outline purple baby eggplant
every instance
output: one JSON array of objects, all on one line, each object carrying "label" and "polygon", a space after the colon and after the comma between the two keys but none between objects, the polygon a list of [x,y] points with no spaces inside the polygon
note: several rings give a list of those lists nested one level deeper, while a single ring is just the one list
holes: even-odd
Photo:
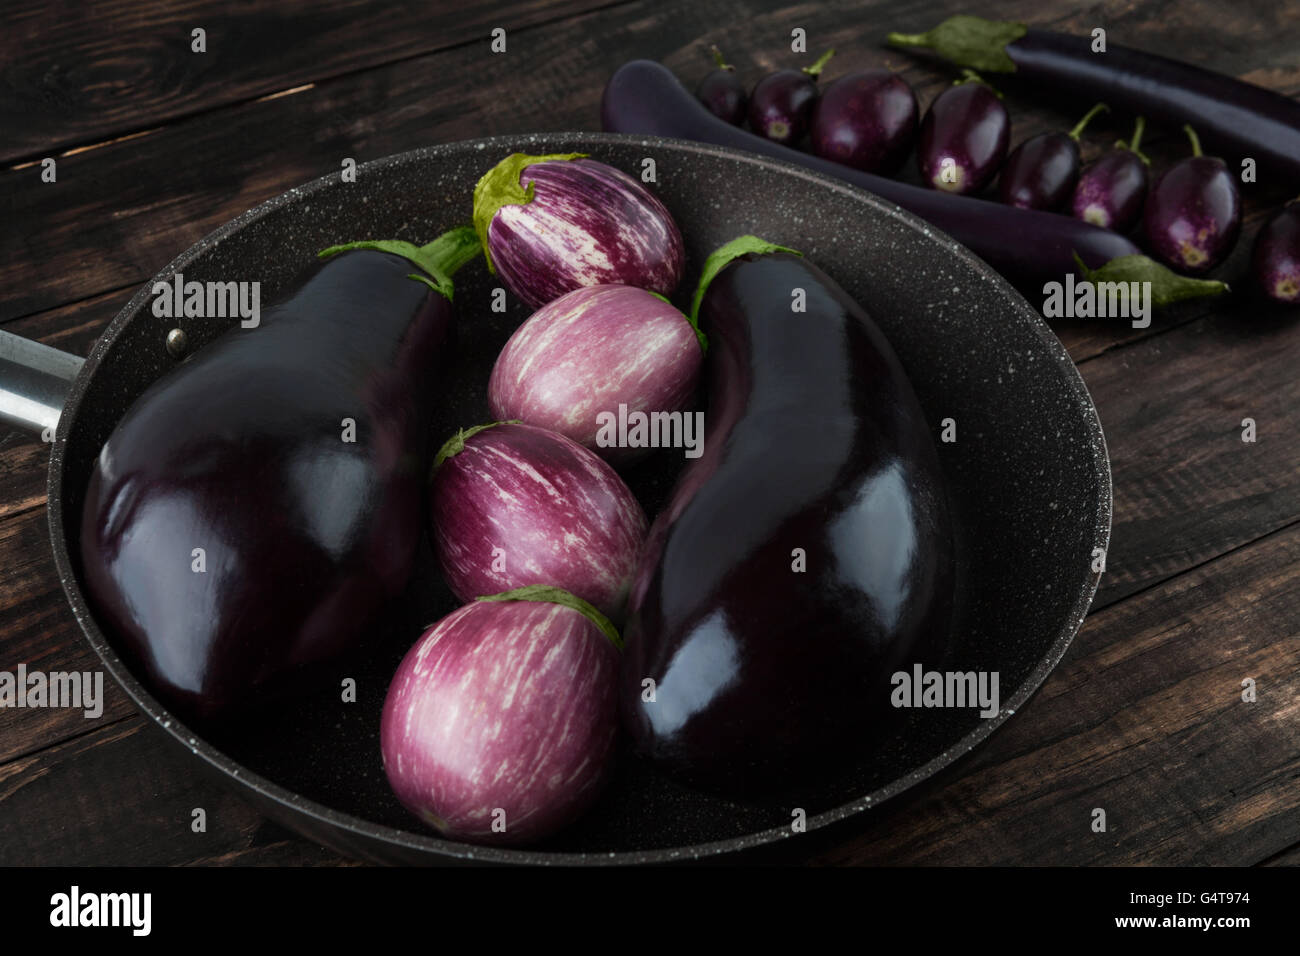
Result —
[{"label": "purple baby eggplant", "polygon": [[1119,232],[1127,232],[1140,216],[1148,188],[1148,158],[1138,150],[1146,119],[1138,117],[1131,141],[1118,141],[1114,148],[1087,167],[1082,173],[1075,189],[1072,204],[1073,215],[1080,220]]},{"label": "purple baby eggplant", "polygon": [[1053,211],[1061,207],[1072,194],[1078,180],[1081,161],[1078,141],[1083,130],[1095,115],[1110,108],[1100,102],[1090,110],[1071,131],[1039,134],[1019,144],[1006,160],[999,181],[999,193],[1002,203],[1020,208]]},{"label": "purple baby eggplant", "polygon": [[890,71],[881,69],[864,71],[840,77],[826,87],[814,110],[811,125],[812,148],[816,155],[868,172],[889,175],[898,170],[914,142],[918,120],[918,109],[915,95],[907,82]]},{"label": "purple baby eggplant", "polygon": [[1202,155],[1199,140],[1192,128],[1188,125],[1185,130],[1192,144],[1193,155],[1178,162],[1163,174],[1152,189],[1144,210],[1144,227],[1147,238],[1155,255],[1175,270],[1192,275],[1206,273],[1225,259],[1235,245],[1241,226],[1241,204],[1234,177],[1222,159]]},{"label": "purple baby eggplant", "polygon": [[449,614],[427,630],[404,657],[390,685],[381,717],[380,738],[385,773],[399,801],[425,822],[449,837],[483,843],[520,844],[543,838],[577,818],[596,799],[606,776],[617,727],[615,688],[620,646],[616,630],[589,606],[556,588],[528,588],[473,602]]},{"label": "purple baby eggplant", "polygon": [[1300,203],[1294,200],[1271,218],[1258,235],[1253,254],[1253,270],[1255,278],[1265,295],[1277,302],[1293,306],[1300,305]]},{"label": "purple baby eggplant", "polygon": [[610,617],[620,617],[648,521],[636,498],[610,466],[583,447],[560,434],[525,424],[505,422],[463,430],[447,442],[436,457],[431,492],[430,513],[435,549],[448,586],[461,601],[530,585],[556,585],[586,600]]},{"label": "purple baby eggplant", "polygon": [[1009,143],[1010,119],[998,93],[968,69],[966,78],[958,81],[938,95],[927,111],[920,127],[917,158],[922,179],[927,186],[951,193],[977,194],[991,181],[1004,157]]},{"label": "purple baby eggplant", "polygon": [[609,422],[624,419],[627,413],[669,413],[681,418],[692,403],[702,361],[704,339],[682,313],[657,295],[629,286],[605,285],[577,289],[537,311],[515,331],[499,355],[488,383],[489,405],[496,419],[517,419],[564,434],[612,462],[621,465],[645,454],[648,446],[614,442]]},{"label": "purple baby eggplant", "polygon": [[583,286],[613,283],[632,285],[668,296],[677,287],[684,269],[684,250],[681,232],[663,204],[632,177],[610,166],[573,154],[535,156],[513,153],[482,177],[474,190],[474,224],[484,248],[489,266],[515,295],[535,308]]},{"label": "purple baby eggplant", "polygon": [[807,132],[818,94],[817,77],[835,52],[832,48],[811,65],[800,70],[786,69],[766,76],[756,84],[750,95],[748,112],[750,128],[757,134],[782,145],[791,145],[799,142]]},{"label": "purple baby eggplant", "polygon": [[733,125],[740,125],[745,119],[748,100],[745,88],[737,76],[734,66],[726,63],[718,47],[714,45],[709,49],[718,67],[702,80],[696,92],[698,99],[716,116]]}]

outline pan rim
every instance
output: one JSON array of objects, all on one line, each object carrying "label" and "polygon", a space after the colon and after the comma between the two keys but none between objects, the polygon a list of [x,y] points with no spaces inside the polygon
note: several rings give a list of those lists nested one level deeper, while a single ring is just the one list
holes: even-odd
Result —
[{"label": "pan rim", "polygon": [[[378,824],[306,798],[249,770],[190,730],[141,685],[106,640],[82,594],[65,541],[62,501],[67,437],[90,382],[113,342],[147,301],[154,282],[183,270],[186,264],[262,217],[336,183],[339,174],[332,172],[262,202],[204,236],[143,284],[98,337],[69,392],[52,447],[47,485],[47,511],[53,553],[63,589],[81,629],[110,675],[152,722],[223,775],[294,816],[306,815],[319,825],[346,832],[365,841],[389,844],[453,861],[535,865],[626,865],[668,863],[719,856],[777,842],[795,835],[787,825],[705,843],[637,851],[571,852],[500,848],[463,843],[433,835]],[[1081,411],[1090,442],[1099,496],[1093,531],[1096,546],[1109,550],[1113,503],[1109,455],[1099,415],[1080,373],[1054,332],[1013,286],[975,254],[932,225],[869,191],[794,164],[735,149],[664,137],[576,131],[504,135],[439,144],[393,154],[359,165],[360,172],[462,152],[506,149],[514,153],[537,141],[578,140],[595,145],[640,145],[732,160],[804,179],[868,205],[941,246],[991,283],[1008,302],[1008,311],[1033,332],[1061,367],[1062,384]],[[1063,657],[1086,618],[1101,576],[1091,571],[1071,603],[1069,615],[1042,656],[994,717],[983,720],[947,749],[915,769],[862,796],[807,818],[806,831],[810,832],[853,817],[902,793],[946,768],[986,740],[1032,696]]]}]

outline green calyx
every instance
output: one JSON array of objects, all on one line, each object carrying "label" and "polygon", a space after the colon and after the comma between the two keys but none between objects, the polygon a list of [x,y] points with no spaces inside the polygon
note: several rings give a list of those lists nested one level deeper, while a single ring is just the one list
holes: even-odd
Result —
[{"label": "green calyx", "polygon": [[624,646],[621,636],[611,621],[589,602],[561,588],[544,585],[530,585],[494,595],[476,597],[479,602],[497,602],[524,601],[557,604],[577,611],[586,617],[621,651]]},{"label": "green calyx", "polygon": [[959,78],[953,81],[952,85],[955,86],[963,85],[967,83],[978,83],[984,85],[1000,99],[1003,99],[1003,94],[989,83],[975,71],[968,68],[962,70]]},{"label": "green calyx", "polygon": [[523,420],[506,420],[475,426],[468,429],[460,429],[442,445],[435,457],[433,471],[437,470],[446,459],[453,457],[463,451],[467,440],[476,434],[499,425],[510,424],[520,424]]},{"label": "green calyx", "polygon": [[760,255],[781,252],[802,256],[797,250],[775,244],[754,235],[742,235],[726,243],[709,255],[705,262],[693,299],[688,319],[700,335],[698,319],[700,305],[710,283],[733,260],[746,255]]},{"label": "green calyx", "polygon": [[1116,148],[1128,150],[1140,159],[1146,166],[1150,166],[1150,159],[1138,149],[1145,127],[1145,117],[1139,116],[1136,121],[1134,131],[1129,141],[1120,140],[1115,143]]},{"label": "green calyx", "polygon": [[816,80],[826,65],[835,54],[835,49],[829,49],[811,65],[806,67],[802,68],[802,72]]},{"label": "green calyx", "polygon": [[1144,255],[1135,254],[1112,259],[1095,270],[1087,267],[1076,252],[1074,259],[1084,279],[1093,283],[1110,282],[1124,283],[1131,282],[1151,282],[1152,303],[1157,307],[1164,307],[1180,301],[1224,294],[1230,291],[1227,284],[1217,280],[1197,279],[1182,276]]},{"label": "green calyx", "polygon": [[1077,142],[1086,127],[1095,116],[1102,112],[1109,112],[1109,108],[1107,104],[1103,103],[1099,103],[1094,106],[1086,113],[1075,127],[1068,132],[1069,137]]},{"label": "green calyx", "polygon": [[533,200],[535,189],[531,182],[526,189],[520,185],[521,174],[528,166],[547,161],[566,161],[587,157],[585,153],[537,155],[515,153],[508,156],[485,174],[476,184],[473,195],[473,221],[490,273],[496,274],[488,247],[488,228],[497,211],[506,204],[525,205]]},{"label": "green calyx", "polygon": [[424,283],[449,300],[453,298],[454,290],[452,276],[464,265],[476,257],[483,249],[473,227],[463,226],[448,231],[423,247],[399,240],[365,240],[330,247],[318,252],[318,258],[328,258],[343,252],[361,249],[375,250],[401,256],[422,269],[425,274],[410,274],[408,278]]},{"label": "green calyx", "polygon": [[1024,23],[1005,21],[993,21],[966,15],[959,15],[947,19],[928,32],[919,34],[890,33],[886,39],[890,45],[902,48],[926,48],[954,64],[988,72],[1014,73],[1017,67],[1006,51],[1007,47],[1024,36],[1028,28]]},{"label": "green calyx", "polygon": [[717,67],[722,70],[734,72],[734,66],[726,63],[724,58],[718,46],[715,44],[710,46],[709,51]]}]

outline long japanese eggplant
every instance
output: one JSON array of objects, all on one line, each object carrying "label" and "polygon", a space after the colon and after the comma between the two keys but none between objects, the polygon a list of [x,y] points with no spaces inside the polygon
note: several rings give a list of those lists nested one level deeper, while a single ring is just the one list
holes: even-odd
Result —
[{"label": "long japanese eggplant", "polygon": [[204,723],[244,712],[250,704],[299,686],[319,666],[355,649],[385,602],[406,587],[418,540],[431,406],[454,333],[451,274],[481,251],[474,229],[465,226],[423,247],[395,241],[365,242],[328,249],[288,295],[265,313],[256,328],[234,328],[162,377],[137,399],[109,437],[93,468],[84,502],[80,555],[92,602],[118,638],[118,648],[141,669],[152,691],[186,718]]},{"label": "long japanese eggplant", "polygon": [[[703,454],[687,468],[651,531],[633,586],[619,694],[623,720],[641,753],[693,783],[743,797],[778,790],[795,776],[833,774],[851,754],[862,754],[887,720],[890,675],[901,668],[937,662],[946,643],[953,577],[953,547],[945,486],[929,424],[899,360],[875,322],[829,276],[795,252],[746,235],[722,247],[707,261],[694,305],[712,344],[705,364],[711,393]],[[801,289],[806,311],[792,311]]]}]

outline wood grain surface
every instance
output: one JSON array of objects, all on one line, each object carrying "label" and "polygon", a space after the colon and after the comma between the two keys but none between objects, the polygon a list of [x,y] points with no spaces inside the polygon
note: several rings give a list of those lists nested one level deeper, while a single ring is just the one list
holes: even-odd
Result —
[{"label": "wood grain surface", "polygon": [[[976,751],[920,787],[859,819],[758,854],[759,861],[835,864],[1299,864],[1300,852],[1300,321],[1252,298],[1246,271],[1253,233],[1297,184],[1243,184],[1247,215],[1241,243],[1221,272],[1235,294],[1159,315],[1148,330],[1085,321],[1054,324],[1096,401],[1108,442],[1115,487],[1113,547],[1093,610],[1064,660],[1026,707]],[[948,70],[880,46],[888,29],[916,31],[969,8],[951,0],[801,3],[752,0],[519,0],[491,3],[153,3],[125,0],[96,4],[10,4],[0,36],[1,206],[0,321],[5,329],[82,355],[142,282],[198,239],[256,203],[341,166],[437,142],[501,133],[596,129],[603,81],[627,58],[658,58],[692,86],[710,69],[705,49],[715,41],[747,79],[790,63],[789,29],[806,28],[811,48],[837,47],[830,74],[887,65],[913,84],[923,108],[952,77]],[[0,863],[349,864],[266,820],[164,743],[110,680],[101,718],[63,709],[0,709]],[[977,12],[1075,32],[1105,26],[1110,40],[1187,60],[1293,95],[1300,94],[1300,3],[1130,0],[1074,5],[1013,0]],[[98,665],[64,600],[49,546],[44,504],[48,447],[35,437],[0,427],[0,669],[93,670]],[[1044,102],[1008,83],[1014,140],[1074,124],[1080,104]],[[1184,154],[1179,134],[1153,130],[1146,141],[1156,169]],[[1128,133],[1120,121],[1086,136],[1086,158]],[[508,28],[508,53],[488,53],[489,30]],[[208,54],[190,52],[192,27],[207,29]],[[41,183],[42,157],[56,157],[58,182]],[[195,806],[207,809],[207,833],[190,831]],[[1108,832],[1092,833],[1091,812],[1106,809]],[[1256,420],[1258,441],[1241,441],[1242,419]],[[1241,701],[1244,678],[1257,682],[1256,702]]]}]

